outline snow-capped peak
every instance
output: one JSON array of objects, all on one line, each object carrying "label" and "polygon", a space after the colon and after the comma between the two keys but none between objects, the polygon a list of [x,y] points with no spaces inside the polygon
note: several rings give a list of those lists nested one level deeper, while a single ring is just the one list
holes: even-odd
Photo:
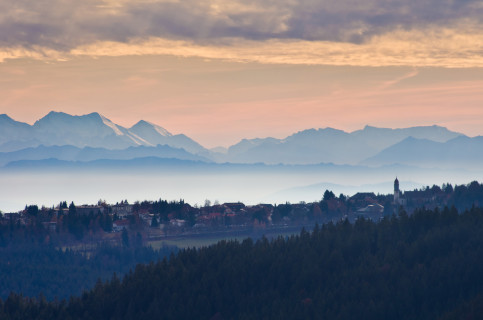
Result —
[{"label": "snow-capped peak", "polygon": [[135,129],[135,130],[139,129],[144,130],[148,129],[152,129],[158,133],[159,135],[167,137],[172,136],[172,134],[164,128],[160,126],[150,122],[143,120],[141,120],[133,126],[130,130]]},{"label": "snow-capped peak", "polygon": [[114,131],[116,135],[120,136],[124,135],[124,134],[117,125],[113,123],[113,122],[102,115],[99,115],[101,118],[104,124],[109,127]]},{"label": "snow-capped peak", "polygon": [[154,124],[147,122],[152,125],[155,130],[160,134],[164,136],[169,136],[173,135],[164,128]]}]

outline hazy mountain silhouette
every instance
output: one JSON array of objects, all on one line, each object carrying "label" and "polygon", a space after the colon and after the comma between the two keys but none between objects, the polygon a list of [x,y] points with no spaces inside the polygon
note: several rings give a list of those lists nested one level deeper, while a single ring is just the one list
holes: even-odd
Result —
[{"label": "hazy mountain silhouette", "polygon": [[130,147],[121,150],[117,149],[94,148],[90,147],[80,148],[73,146],[42,146],[28,148],[12,152],[0,153],[0,167],[10,162],[22,160],[40,160],[52,158],[69,161],[91,161],[100,159],[123,160],[127,160],[146,157],[174,158],[182,160],[205,161],[209,162],[210,160],[204,157],[192,154],[184,150],[164,145],[159,145],[155,147],[140,146],[136,147]]},{"label": "hazy mountain silhouette", "polygon": [[409,137],[420,139],[425,139],[438,142],[445,142],[462,135],[462,134],[448,130],[449,129],[439,126],[434,125],[432,126],[419,126],[407,128],[399,128],[395,129],[387,128],[380,128],[369,126],[365,126],[364,129],[352,132],[351,135],[359,138],[372,147],[380,151]]},{"label": "hazy mountain silhouette", "polygon": [[[375,153],[375,150],[368,145],[358,139],[343,131],[330,128],[324,129],[312,129],[301,131],[281,140],[270,138],[259,140],[242,142],[242,146],[238,145],[230,148],[227,155],[230,161],[239,162],[289,163],[292,164],[306,164],[326,162],[343,163],[356,163],[359,159],[367,157]],[[247,149],[248,142],[252,143],[253,147]],[[244,152],[239,151],[244,148]],[[233,153],[234,149],[238,153]]]},{"label": "hazy mountain silhouette", "polygon": [[0,114],[0,145],[2,150],[6,151],[10,151],[22,148],[29,147],[27,146],[38,144],[39,142],[36,138],[34,133],[34,129],[28,124],[16,121],[11,118],[5,114]]},{"label": "hazy mountain silhouette", "polygon": [[471,138],[465,136],[461,136],[445,142],[437,142],[424,139],[416,139],[412,137],[407,138],[399,143],[387,148],[376,155],[361,162],[362,165],[378,166],[396,163],[407,165],[414,165],[426,167],[455,168],[478,169],[482,168],[481,160],[483,157],[483,136]]},{"label": "hazy mountain silhouette", "polygon": [[0,117],[0,151],[14,151],[29,147],[35,147],[40,145],[53,146],[71,145],[78,147],[93,147],[109,149],[123,149],[133,146],[155,146],[159,144],[165,144],[175,148],[182,148],[194,153],[205,151],[203,147],[184,135],[173,135],[163,128],[159,126],[145,122],[141,122],[134,126],[132,131],[114,123],[98,113],[93,113],[80,116],[75,116],[60,112],[51,112],[36,122],[33,126],[15,121],[5,115]]},{"label": "hazy mountain silhouette", "polygon": [[193,153],[197,153],[208,152],[205,148],[190,138],[183,134],[173,135],[165,129],[159,126],[149,122],[142,120],[129,129],[129,132],[133,133],[147,142],[152,145],[168,145],[177,148],[182,148],[189,152]]},{"label": "hazy mountain silhouette", "polygon": [[263,139],[245,139],[235,145],[230,147],[225,155],[219,155],[218,160],[222,159],[226,161],[248,163],[262,162],[267,163],[280,163],[305,164],[327,162],[350,164],[355,164],[378,153],[384,149],[405,139],[412,136],[440,142],[444,142],[462,135],[438,126],[416,127],[401,129],[378,128],[367,126],[363,129],[349,133],[332,128],[303,130],[284,139],[267,138]]},{"label": "hazy mountain silhouette", "polygon": [[182,166],[185,167],[191,167],[198,164],[209,165],[203,162],[188,160],[184,160],[173,158],[144,157],[125,160],[111,159],[100,159],[89,161],[79,161],[61,160],[52,158],[37,160],[21,160],[9,162],[4,168],[11,169],[31,169],[35,170],[51,168],[55,170],[65,168],[72,170],[83,169],[100,169],[104,170],[108,169],[115,170],[123,170],[127,168],[140,168],[148,170],[158,167],[167,167],[169,168]]},{"label": "hazy mountain silhouette", "polygon": [[[283,139],[269,138],[245,139],[227,149],[207,149],[184,134],[173,135],[164,128],[143,119],[130,128],[121,127],[98,113],[76,116],[60,112],[51,112],[31,125],[15,121],[6,115],[0,115],[0,153],[0,165],[17,160],[38,160],[52,158],[73,161],[90,161],[100,159],[115,159],[124,160],[142,157],[177,158],[177,159],[239,163],[292,164],[315,164],[322,163],[380,165],[399,163],[414,165],[455,167],[475,166],[481,157],[481,146],[477,137],[473,139],[439,126],[423,126],[398,129],[367,127],[350,133],[332,128],[310,129],[295,133]],[[48,148],[54,146],[72,146],[76,148]]]}]

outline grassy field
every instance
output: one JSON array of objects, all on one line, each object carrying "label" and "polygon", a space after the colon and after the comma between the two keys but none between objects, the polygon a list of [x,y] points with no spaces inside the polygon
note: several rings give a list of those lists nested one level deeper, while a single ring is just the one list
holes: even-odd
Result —
[{"label": "grassy field", "polygon": [[[264,236],[269,239],[279,237],[277,236],[287,237],[295,234],[299,234],[303,226],[293,226],[291,227],[280,227],[264,229],[251,229],[226,231],[210,232],[198,234],[185,234],[170,236],[162,239],[162,233],[158,232],[150,234],[157,240],[148,241],[146,244],[154,249],[159,249],[166,246],[172,247],[174,246],[181,249],[186,248],[198,248],[210,246],[222,240],[236,240],[240,242],[247,238],[251,238],[256,240]],[[120,233],[114,233],[110,234],[106,234],[101,238],[80,243],[75,242],[58,247],[63,251],[67,249],[82,252],[88,256],[93,251],[102,243],[107,244],[109,243],[115,246],[120,245]],[[311,229],[313,226],[306,226],[307,229]]]},{"label": "grassy field", "polygon": [[210,246],[222,240],[238,240],[240,242],[249,237],[255,240],[264,236],[268,238],[275,238],[279,236],[287,237],[295,234],[299,234],[302,227],[296,227],[296,228],[272,230],[262,230],[231,233],[217,233],[198,235],[185,235],[177,237],[171,237],[161,240],[151,241],[147,244],[151,246],[155,249],[158,249],[164,246],[175,246],[179,248],[198,248]]},{"label": "grassy field", "polygon": [[190,237],[173,238],[166,240],[160,240],[154,241],[147,243],[155,249],[158,249],[164,246],[175,246],[179,248],[193,248],[193,247],[197,248],[206,247],[216,243],[222,240],[235,240],[242,241],[249,236],[230,237],[216,236],[210,237],[209,236],[205,237],[190,238]]}]

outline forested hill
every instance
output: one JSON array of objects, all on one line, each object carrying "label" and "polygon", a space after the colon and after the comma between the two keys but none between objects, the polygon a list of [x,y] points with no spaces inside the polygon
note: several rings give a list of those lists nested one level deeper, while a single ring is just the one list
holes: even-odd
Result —
[{"label": "forested hill", "polygon": [[68,249],[64,251],[50,245],[24,242],[20,244],[5,246],[0,246],[0,299],[6,299],[12,291],[27,297],[35,297],[40,295],[49,301],[68,298],[72,295],[79,295],[85,290],[91,289],[95,284],[97,279],[107,280],[111,278],[113,274],[123,275],[140,263],[146,263],[159,260],[173,252],[177,251],[176,247],[163,247],[155,251],[150,247],[127,247],[101,246],[89,251],[88,255],[82,252]]},{"label": "forested hill", "polygon": [[359,220],[353,225],[346,221],[315,228],[311,233],[304,231],[298,236],[268,240],[223,241],[213,246],[198,250],[184,250],[169,259],[147,265],[139,265],[123,279],[114,278],[106,283],[99,282],[91,291],[65,302],[34,301],[12,295],[0,305],[0,319],[285,319],[451,319],[463,314],[469,318],[481,308],[483,288],[483,210],[478,208],[459,214],[454,208],[437,211],[420,210],[408,217],[403,211],[398,217],[387,218],[378,224],[365,220]]}]

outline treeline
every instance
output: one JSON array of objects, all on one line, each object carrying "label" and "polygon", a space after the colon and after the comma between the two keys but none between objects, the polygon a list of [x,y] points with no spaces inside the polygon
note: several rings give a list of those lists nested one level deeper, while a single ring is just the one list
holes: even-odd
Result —
[{"label": "treeline", "polygon": [[404,192],[403,198],[406,199],[405,208],[411,211],[417,208],[424,206],[433,208],[437,206],[441,208],[445,206],[452,207],[452,206],[456,207],[459,211],[463,211],[469,209],[473,206],[479,206],[483,205],[483,184],[481,184],[477,181],[472,181],[471,183],[459,185],[454,185],[448,183],[441,186],[434,185],[431,187],[427,186],[423,188]]},{"label": "treeline", "polygon": [[452,189],[450,184],[446,185],[449,190],[453,190],[449,199],[448,204],[460,209],[466,208],[470,208],[473,206],[483,206],[483,184],[478,183],[476,180],[466,185],[456,185]]},{"label": "treeline", "polygon": [[61,210],[55,210],[52,208],[43,208],[39,209],[37,205],[26,205],[23,216],[15,214],[8,219],[2,219],[0,226],[0,246],[5,246],[11,244],[18,244],[24,242],[45,242],[50,243],[54,242],[59,243],[71,240],[81,240],[88,235],[96,235],[112,232],[113,221],[117,218],[107,212],[91,211],[87,214],[78,213],[73,202],[67,207],[66,201],[60,204]]},{"label": "treeline", "polygon": [[108,282],[98,282],[92,290],[68,301],[48,302],[42,299],[26,299],[14,294],[0,303],[0,318],[8,319],[251,319],[451,319],[461,312],[469,316],[482,309],[483,281],[483,210],[475,207],[461,214],[454,208],[441,210],[419,210],[409,217],[403,210],[398,216],[386,217],[378,224],[361,218],[353,225],[345,221],[318,226],[310,233],[304,230],[297,236],[267,240],[222,241],[213,246],[197,250],[188,249],[156,263],[139,265],[122,279],[114,277]]},{"label": "treeline", "polygon": [[47,300],[66,299],[73,295],[79,295],[85,290],[92,289],[98,279],[106,280],[111,278],[114,273],[121,276],[140,263],[147,263],[160,260],[178,250],[174,247],[166,247],[156,250],[146,247],[128,248],[122,247],[100,246],[86,254],[79,250],[61,250],[49,245],[44,245],[36,243],[21,243],[23,244],[0,247],[0,298],[6,299],[12,291],[27,297],[42,297]]},{"label": "treeline", "polygon": [[[112,213],[112,208],[105,203],[101,203],[103,211],[93,208],[87,213],[84,207],[81,213],[72,201],[69,206],[65,200],[56,208],[40,208],[36,205],[26,205],[24,210],[19,213],[8,214],[8,218],[0,216],[0,246],[27,241],[33,241],[37,242],[41,239],[60,244],[69,241],[81,241],[87,238],[100,237],[113,231],[113,223],[121,219],[116,213]],[[145,225],[139,217],[139,213],[150,213],[154,214],[153,220],[158,227],[160,223],[168,223],[170,219],[179,219],[187,221],[190,226],[195,223],[197,210],[182,200],[176,201],[160,200],[158,201],[144,201],[134,203],[132,213],[128,213],[129,229],[139,236]]]},{"label": "treeline", "polygon": [[88,215],[78,213],[75,205],[72,201],[68,208],[68,213],[59,215],[59,223],[56,231],[61,231],[66,230],[75,236],[79,240],[83,238],[86,233],[93,232],[95,233],[100,231],[111,232],[112,228],[113,219],[110,214],[97,211],[98,212],[90,211]]},{"label": "treeline", "polygon": [[157,201],[150,201],[136,202],[133,207],[133,212],[138,212],[143,211],[152,213],[156,215],[160,222],[164,223],[169,221],[169,216],[176,219],[193,220],[195,219],[194,214],[195,213],[190,205],[186,204],[182,199],[178,201],[169,201],[161,199]]}]

